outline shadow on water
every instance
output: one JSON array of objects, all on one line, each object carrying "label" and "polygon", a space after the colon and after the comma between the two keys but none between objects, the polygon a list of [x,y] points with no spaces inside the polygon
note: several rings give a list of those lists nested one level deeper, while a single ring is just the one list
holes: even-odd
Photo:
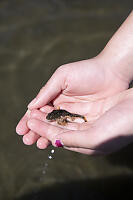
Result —
[{"label": "shadow on water", "polygon": [[103,178],[96,180],[91,179],[93,180],[78,181],[74,181],[67,183],[56,183],[56,184],[49,187],[44,188],[35,193],[27,194],[19,198],[15,199],[16,200],[40,200],[49,199],[49,200],[53,199],[74,200],[84,199],[93,200],[97,200],[97,199],[101,200],[105,199],[106,200],[119,199],[124,199],[133,198],[132,186],[133,184],[133,176],[114,176],[116,177],[111,177],[103,179]]}]

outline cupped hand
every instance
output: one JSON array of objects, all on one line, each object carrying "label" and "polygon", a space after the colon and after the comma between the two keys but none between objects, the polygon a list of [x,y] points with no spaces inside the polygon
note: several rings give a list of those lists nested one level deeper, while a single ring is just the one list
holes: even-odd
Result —
[{"label": "cupped hand", "polygon": [[[58,68],[43,88],[42,88],[37,96],[28,106],[29,110],[35,109],[39,109],[44,112],[50,112],[53,108],[58,106],[71,112],[78,113],[86,116],[89,123],[91,123],[100,117],[102,113],[109,109],[111,105],[107,104],[105,109],[104,106],[104,100],[128,88],[128,83],[125,78],[120,75],[122,74],[114,74],[110,67],[107,66],[100,58],[101,57],[97,57],[92,59],[68,64],[62,66]],[[30,130],[27,125],[27,122],[30,116],[28,111],[20,121],[16,129],[17,133],[21,135],[24,135],[23,140],[25,144],[34,144],[37,140],[37,146],[40,148],[45,148],[49,143],[47,139],[43,137],[39,137],[35,132]],[[51,103],[52,107],[48,105]]]},{"label": "cupped hand", "polygon": [[46,115],[37,110],[33,110],[31,113],[31,117],[28,121],[28,127],[42,137],[46,138],[55,146],[64,146],[66,149],[90,155],[95,154],[108,154],[120,149],[133,141],[133,119],[132,115],[133,111],[133,89],[129,89],[116,95],[112,99],[112,97],[104,101],[103,109],[107,110],[106,109],[106,104],[110,105],[110,108],[105,112],[96,120],[94,120],[92,124],[85,122],[81,124],[77,123],[68,123],[67,127],[58,127],[55,123],[51,124],[46,121]]}]

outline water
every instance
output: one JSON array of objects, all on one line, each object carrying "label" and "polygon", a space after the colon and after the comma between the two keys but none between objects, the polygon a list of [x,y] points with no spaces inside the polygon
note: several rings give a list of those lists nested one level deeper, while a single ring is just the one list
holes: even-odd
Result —
[{"label": "water", "polygon": [[[45,160],[44,167],[42,171],[42,174],[45,175],[47,171],[49,164],[49,160],[53,159],[54,157],[54,155],[53,155],[55,151],[56,150],[52,149],[51,149],[49,154],[48,152],[48,159]],[[42,176],[41,179],[42,181]]]},{"label": "water", "polygon": [[[15,131],[15,127],[18,121],[27,109],[27,105],[58,67],[63,64],[89,58],[97,55],[128,14],[133,6],[133,0],[78,0],[74,1],[68,0],[19,0],[0,0],[0,89],[1,93],[0,100],[0,192],[0,200],[43,200],[44,198],[51,199],[74,200],[85,199],[93,200],[106,199],[128,199],[132,199],[133,171],[133,162],[132,155],[133,149],[132,145],[111,156],[101,157],[90,157],[65,150],[62,148],[56,148],[56,153],[50,153],[53,148],[49,147],[46,151],[37,149],[36,144],[31,146],[27,146],[22,143],[22,137],[16,135]],[[47,157],[51,155],[52,159]]]}]

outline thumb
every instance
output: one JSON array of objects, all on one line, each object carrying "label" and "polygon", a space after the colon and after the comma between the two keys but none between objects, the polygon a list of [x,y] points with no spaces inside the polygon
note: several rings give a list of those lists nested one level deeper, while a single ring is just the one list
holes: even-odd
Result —
[{"label": "thumb", "polygon": [[47,104],[57,96],[61,91],[65,89],[65,80],[64,82],[65,78],[65,70],[63,71],[62,72],[61,67],[59,67],[52,76],[49,80],[43,88],[42,86],[42,88],[38,94],[35,99],[32,100],[28,106],[29,109],[36,109],[41,107]]},{"label": "thumb", "polygon": [[53,146],[58,147],[63,147],[61,146],[69,147],[80,148],[84,148],[95,149],[96,147],[99,143],[98,137],[95,137],[97,133],[92,130],[81,131],[77,131],[73,130],[75,131],[70,131],[64,132],[60,134],[58,134],[54,139],[53,137],[52,142]]},{"label": "thumb", "polygon": [[94,146],[92,141],[89,142],[88,137],[88,132],[86,131],[68,131],[57,135],[56,138],[53,138],[52,141],[53,146],[58,147],[66,146],[67,147],[74,147],[87,148],[92,147]]}]

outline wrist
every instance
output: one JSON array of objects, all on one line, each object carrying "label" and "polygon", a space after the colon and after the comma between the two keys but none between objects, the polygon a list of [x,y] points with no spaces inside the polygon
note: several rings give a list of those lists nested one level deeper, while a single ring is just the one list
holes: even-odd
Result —
[{"label": "wrist", "polygon": [[97,57],[100,61],[101,65],[103,65],[106,71],[107,68],[114,74],[122,80],[128,83],[128,84],[132,81],[133,77],[133,61],[132,57],[131,60],[129,54],[127,58],[125,56],[117,55],[117,53],[110,48],[111,47],[106,46]]},{"label": "wrist", "polygon": [[133,78],[133,12],[131,12],[131,14],[129,16],[109,41],[103,50],[99,55],[99,56],[103,63],[107,67],[117,75],[118,74],[122,79],[128,81],[126,82],[130,82]]}]

